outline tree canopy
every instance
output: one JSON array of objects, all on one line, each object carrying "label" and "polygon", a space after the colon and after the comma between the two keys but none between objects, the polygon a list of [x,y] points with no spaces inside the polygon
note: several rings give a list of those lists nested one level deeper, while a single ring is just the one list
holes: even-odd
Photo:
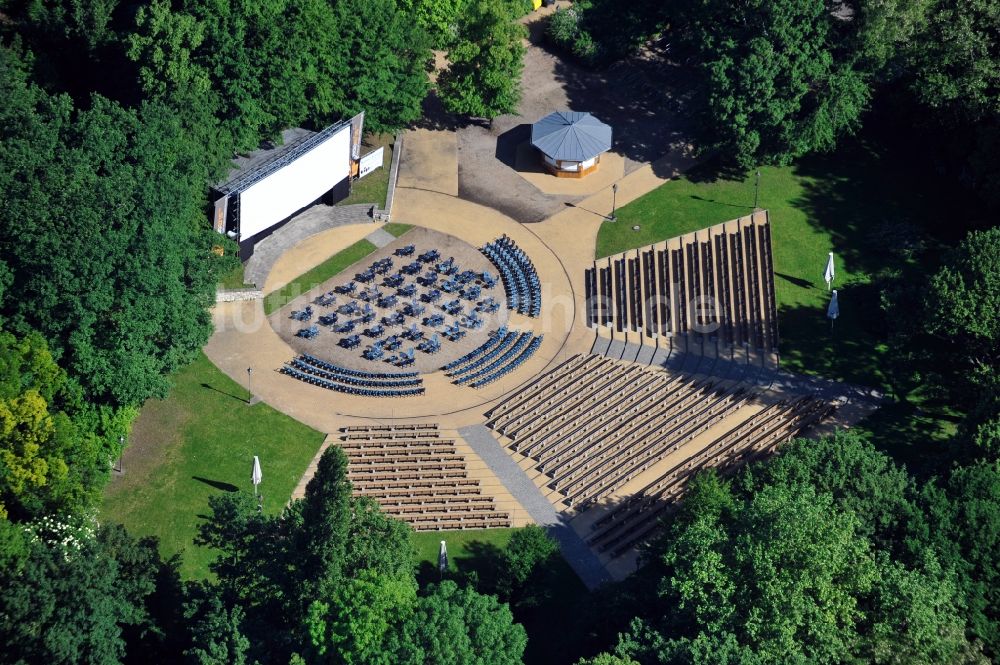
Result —
[{"label": "tree canopy", "polygon": [[485,0],[474,0],[460,19],[456,42],[448,52],[449,67],[438,77],[438,93],[448,112],[475,117],[492,119],[501,114],[514,113],[521,98],[520,82],[525,49],[521,42],[526,35],[525,27],[515,22],[509,4]]},{"label": "tree canopy", "polygon": [[735,5],[711,0],[704,2],[683,2],[673,6],[671,17],[677,22],[680,41],[697,58],[702,84],[698,89],[699,102],[707,111],[700,124],[701,150],[720,152],[746,168],[762,163],[783,163],[810,152],[831,150],[842,135],[855,131],[870,95],[866,74],[855,66],[856,54],[842,50],[837,38],[835,20],[823,3],[810,0],[757,1]]},{"label": "tree canopy", "polygon": [[[996,623],[987,589],[993,578],[978,557],[993,543],[988,535],[970,546],[972,528],[989,532],[997,503],[989,493],[997,471],[958,472],[945,493],[932,484],[920,489],[895,465],[856,434],[841,434],[818,441],[800,440],[787,446],[781,455],[752,465],[732,484],[711,474],[698,477],[662,538],[649,548],[660,597],[645,608],[618,642],[615,654],[644,663],[707,662],[921,662],[986,662],[982,645],[992,648]],[[963,507],[971,494],[980,497],[971,511]],[[981,602],[973,608],[966,600],[979,596]]]},{"label": "tree canopy", "polygon": [[[219,549],[219,556],[212,568],[218,579],[216,589],[226,615],[215,611],[211,620],[224,628],[237,608],[244,614],[239,622],[239,635],[270,635],[266,641],[250,644],[247,657],[286,663],[293,653],[315,663],[382,663],[423,662],[500,664],[519,662],[525,646],[524,629],[514,623],[509,609],[494,598],[447,584],[418,597],[409,526],[383,515],[372,500],[351,497],[351,486],[346,476],[346,455],[335,445],[325,450],[302,499],[295,501],[277,518],[260,514],[250,497],[237,493],[212,498],[212,513],[202,526],[199,543]],[[217,649],[229,654],[240,640],[226,628]]]}]

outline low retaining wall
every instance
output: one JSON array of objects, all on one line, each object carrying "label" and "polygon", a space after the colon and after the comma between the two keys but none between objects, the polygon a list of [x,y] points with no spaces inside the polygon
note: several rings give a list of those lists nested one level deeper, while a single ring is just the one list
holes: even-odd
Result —
[{"label": "low retaining wall", "polygon": [[232,302],[258,300],[263,298],[263,291],[259,289],[243,289],[221,290],[216,291],[216,302]]},{"label": "low retaining wall", "polygon": [[398,174],[398,169],[403,147],[403,134],[401,131],[395,138],[392,159],[391,161],[385,209],[379,210],[376,206],[373,210],[373,217],[376,222],[389,222],[391,218],[391,213]]}]

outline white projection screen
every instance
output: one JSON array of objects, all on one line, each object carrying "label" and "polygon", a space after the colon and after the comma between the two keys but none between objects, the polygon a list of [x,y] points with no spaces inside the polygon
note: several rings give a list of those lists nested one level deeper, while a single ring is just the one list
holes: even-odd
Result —
[{"label": "white projection screen", "polygon": [[288,165],[240,193],[240,234],[243,239],[249,238],[279,222],[323,195],[350,174],[350,125],[346,125],[341,130]]}]

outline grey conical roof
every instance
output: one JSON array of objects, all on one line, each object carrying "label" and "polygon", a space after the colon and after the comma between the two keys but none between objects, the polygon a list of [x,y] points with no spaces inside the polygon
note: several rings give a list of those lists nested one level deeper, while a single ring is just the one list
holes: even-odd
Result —
[{"label": "grey conical roof", "polygon": [[552,113],[532,125],[531,144],[552,159],[571,161],[585,161],[611,149],[612,130],[610,126],[598,120],[590,114],[583,112],[562,111]]}]

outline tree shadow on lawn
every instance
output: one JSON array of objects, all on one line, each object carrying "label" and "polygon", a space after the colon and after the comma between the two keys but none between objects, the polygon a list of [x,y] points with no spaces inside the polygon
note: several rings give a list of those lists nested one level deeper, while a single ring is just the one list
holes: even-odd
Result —
[{"label": "tree shadow on lawn", "polygon": [[950,424],[954,424],[954,417],[936,413],[932,410],[923,408],[903,399],[885,404],[856,426],[868,433],[876,448],[889,455],[898,463],[905,465],[910,473],[922,481],[937,475],[941,475],[951,464],[955,457],[954,446]]},{"label": "tree shadow on lawn", "polygon": [[[464,544],[464,552],[449,551],[449,567],[445,574],[445,579],[456,579],[460,582],[472,583],[475,588],[485,593],[495,593],[497,580],[496,576],[501,556],[501,549],[494,544],[483,541],[473,540]],[[421,561],[418,567],[417,580],[421,587],[429,583],[438,583],[441,577],[437,563]]]},{"label": "tree shadow on lawn", "polygon": [[[684,177],[692,183],[704,184],[725,181],[739,182],[747,180],[751,176],[751,171],[740,166],[734,162],[719,155],[713,155],[703,160],[685,172]],[[744,207],[752,210],[752,206],[747,205],[727,204],[736,207]],[[691,198],[699,198],[694,196]]]},{"label": "tree shadow on lawn", "polygon": [[873,284],[849,284],[838,289],[841,316],[832,323],[827,317],[825,305],[804,305],[793,307],[782,307],[779,312],[779,346],[782,366],[790,371],[811,374],[832,380],[846,381],[859,386],[888,390],[890,378],[884,368],[886,349],[883,344],[885,334],[882,328],[883,315],[879,307],[879,292]]},{"label": "tree shadow on lawn", "polygon": [[795,163],[794,174],[801,179],[803,193],[789,204],[804,212],[810,225],[830,236],[833,251],[842,257],[849,272],[873,274],[899,260],[897,247],[893,245],[891,232],[885,238],[884,229],[911,228],[938,243],[953,243],[964,235],[965,213],[955,204],[947,183],[930,180],[912,164],[884,154],[869,141],[857,139],[845,141],[835,153],[806,157]]}]

